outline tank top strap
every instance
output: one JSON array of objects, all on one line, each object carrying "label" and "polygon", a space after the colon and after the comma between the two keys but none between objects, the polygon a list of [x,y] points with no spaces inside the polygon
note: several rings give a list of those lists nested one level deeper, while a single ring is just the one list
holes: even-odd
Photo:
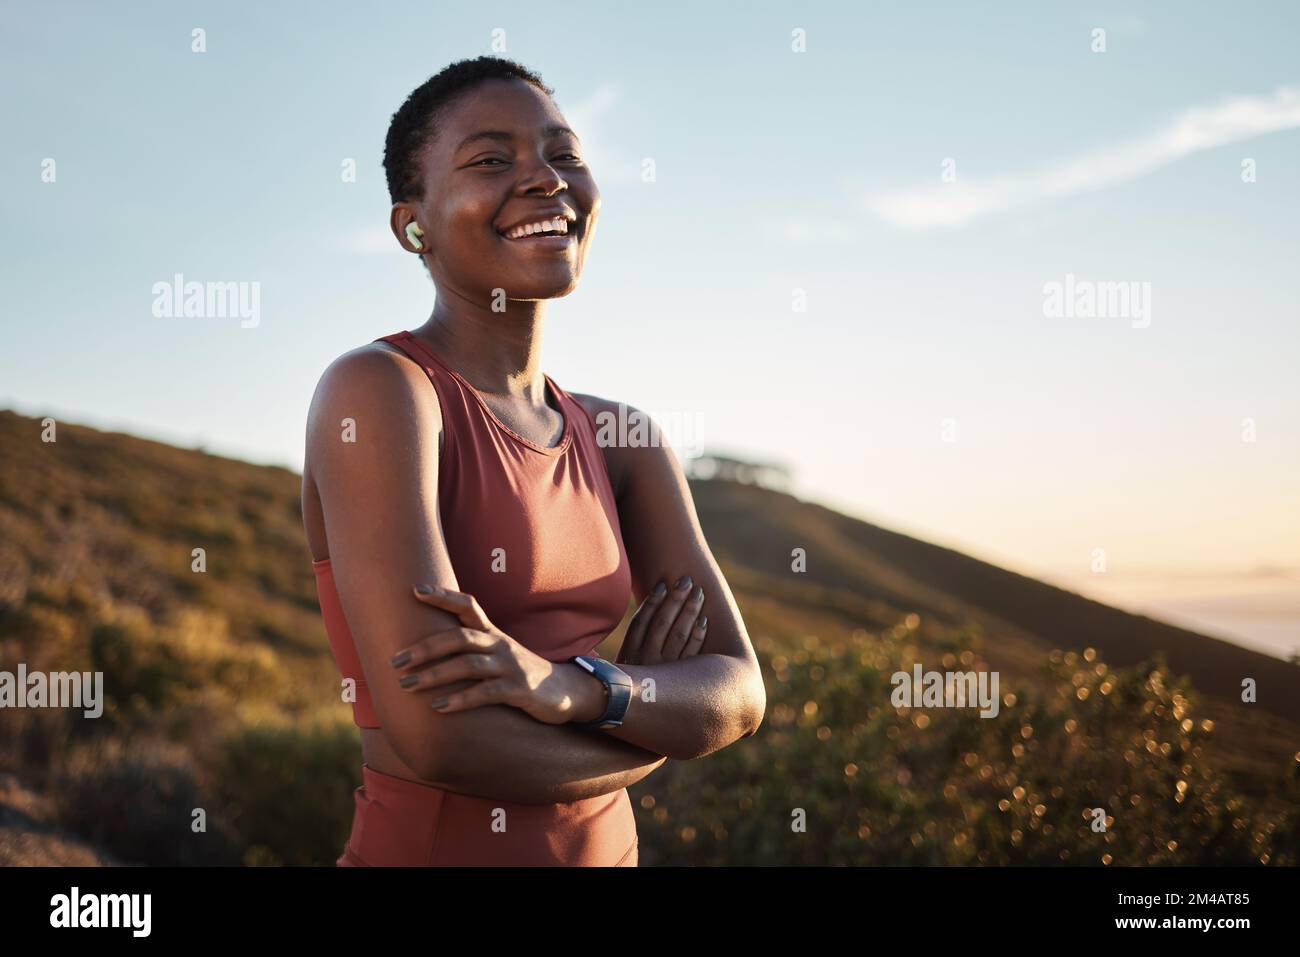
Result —
[{"label": "tank top strap", "polygon": [[499,433],[509,436],[509,440],[549,458],[560,459],[573,447],[575,437],[587,431],[590,416],[577,400],[561,387],[548,375],[543,376],[564,418],[565,426],[560,442],[554,446],[542,446],[520,435],[503,422],[490,408],[480,393],[445,361],[407,330],[380,337],[373,342],[386,342],[400,350],[424,369],[436,388],[444,415],[444,445],[451,426],[468,438],[472,434],[475,442],[482,441],[494,446],[492,435]]},{"label": "tank top strap", "polygon": [[[475,434],[478,417],[477,408],[478,400],[469,391],[458,375],[408,331],[402,331],[376,338],[373,342],[385,342],[396,348],[424,370],[434,388],[439,403],[442,420],[442,454],[446,456],[466,441],[476,445]],[[445,466],[440,475],[447,472]]]},{"label": "tank top strap", "polygon": [[442,361],[408,331],[402,331],[376,338],[373,342],[386,342],[397,348],[426,370],[433,369],[448,371]]},{"label": "tank top strap", "polygon": [[544,375],[561,406],[573,435],[572,443],[588,449],[596,446],[598,427],[592,415],[585,405],[557,383],[548,375]]}]

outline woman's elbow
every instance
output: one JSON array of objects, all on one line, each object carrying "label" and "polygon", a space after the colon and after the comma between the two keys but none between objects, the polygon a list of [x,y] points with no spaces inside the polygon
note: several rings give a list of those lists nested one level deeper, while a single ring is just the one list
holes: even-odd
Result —
[{"label": "woman's elbow", "polygon": [[766,712],[767,703],[766,691],[760,670],[756,664],[745,686],[745,692],[740,696],[741,704],[738,709],[737,720],[740,730],[736,740],[752,736],[760,727]]},{"label": "woman's elbow", "polygon": [[745,715],[747,728],[741,737],[753,736],[761,725],[766,713],[767,702],[765,685],[760,671],[754,677],[749,698],[749,705]]},{"label": "woman's elbow", "polygon": [[760,726],[766,711],[766,691],[756,667],[754,677],[746,682],[734,697],[732,706],[717,711],[699,725],[697,734],[676,753],[667,755],[675,760],[692,760],[709,755],[754,734]]}]

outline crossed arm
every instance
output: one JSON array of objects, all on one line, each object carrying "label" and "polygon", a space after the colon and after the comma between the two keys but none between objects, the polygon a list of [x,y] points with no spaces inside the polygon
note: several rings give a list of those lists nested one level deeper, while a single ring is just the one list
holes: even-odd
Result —
[{"label": "crossed arm", "polygon": [[[589,731],[540,720],[510,704],[489,704],[445,714],[432,709],[431,701],[476,683],[467,679],[433,690],[404,690],[391,660],[400,651],[429,636],[455,629],[461,624],[453,614],[411,599],[411,587],[419,582],[458,589],[441,528],[437,497],[438,440],[442,421],[436,395],[423,371],[409,360],[378,346],[365,346],[340,358],[324,373],[313,400],[307,428],[307,472],[321,501],[336,586],[389,749],[420,778],[453,791],[525,803],[567,802],[619,790],[647,776],[668,757],[694,759],[726,745],[757,728],[765,703],[759,669],[731,596],[704,542],[680,469],[666,448],[635,459],[638,473],[619,482],[619,511],[638,599],[668,570],[685,571],[706,590],[710,622],[705,647],[694,658],[656,665],[623,665],[638,687],[622,729]],[[596,681],[572,664],[560,662],[548,679],[575,689]],[[355,422],[354,441],[343,442],[343,421]]]},{"label": "crossed arm", "polygon": [[[755,732],[767,707],[759,665],[735,600],[704,538],[686,479],[670,447],[656,442],[648,445],[612,445],[604,450],[618,503],[623,541],[631,566],[635,598],[639,603],[660,580],[671,585],[683,571],[704,592],[708,631],[700,654],[671,662],[651,665],[619,664],[634,681],[634,694],[622,726],[602,733],[682,761],[704,756]],[[574,395],[592,415],[599,429],[604,421],[621,422],[644,413],[594,396]],[[649,434],[660,435],[656,425]]]}]

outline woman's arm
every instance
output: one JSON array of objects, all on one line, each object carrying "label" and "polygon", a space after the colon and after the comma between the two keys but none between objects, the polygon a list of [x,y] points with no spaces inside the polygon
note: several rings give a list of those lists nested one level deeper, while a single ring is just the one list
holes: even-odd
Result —
[{"label": "woman's arm", "polygon": [[[666,758],[633,745],[564,725],[545,724],[510,706],[494,705],[442,716],[433,711],[449,737],[457,736],[452,760],[439,762],[440,777],[428,779],[430,783],[458,793],[524,804],[566,803],[613,792],[637,783],[662,765]],[[494,744],[485,749],[477,743],[485,738]],[[458,720],[476,714],[473,723]]]},{"label": "woman's arm", "polygon": [[658,580],[674,582],[683,571],[692,579],[692,586],[704,588],[708,628],[704,646],[696,656],[673,662],[651,665],[620,665],[634,680],[634,695],[621,727],[600,732],[682,761],[706,755],[757,731],[766,709],[766,696],[759,665],[736,603],[701,531],[689,487],[678,461],[652,419],[635,409],[591,396],[574,395],[594,415],[599,435],[603,422],[628,422],[641,415],[659,441],[640,446],[609,444],[602,447],[616,495],[624,543],[631,565],[635,600],[640,601]]},{"label": "woman's arm", "polygon": [[435,390],[418,365],[375,344],[354,350],[334,362],[319,381],[308,418],[306,458],[320,498],[335,583],[385,738],[397,757],[423,779],[455,791],[533,804],[568,801],[614,791],[647,776],[664,758],[632,744],[564,726],[543,723],[512,707],[497,705],[444,715],[431,709],[431,692],[413,694],[399,687],[400,672],[391,665],[392,655],[423,637],[456,626],[455,616],[411,599],[411,583],[424,582],[458,588],[440,523],[437,492],[438,443],[442,422]]}]

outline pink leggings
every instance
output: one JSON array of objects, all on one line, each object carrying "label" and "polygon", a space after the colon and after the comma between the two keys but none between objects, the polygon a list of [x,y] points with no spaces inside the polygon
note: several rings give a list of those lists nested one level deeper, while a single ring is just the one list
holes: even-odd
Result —
[{"label": "pink leggings", "polygon": [[635,821],[627,789],[575,802],[544,805],[528,805],[464,795],[379,772],[362,764],[363,784],[354,791],[355,809],[350,836],[337,866],[638,866],[638,848]]}]

